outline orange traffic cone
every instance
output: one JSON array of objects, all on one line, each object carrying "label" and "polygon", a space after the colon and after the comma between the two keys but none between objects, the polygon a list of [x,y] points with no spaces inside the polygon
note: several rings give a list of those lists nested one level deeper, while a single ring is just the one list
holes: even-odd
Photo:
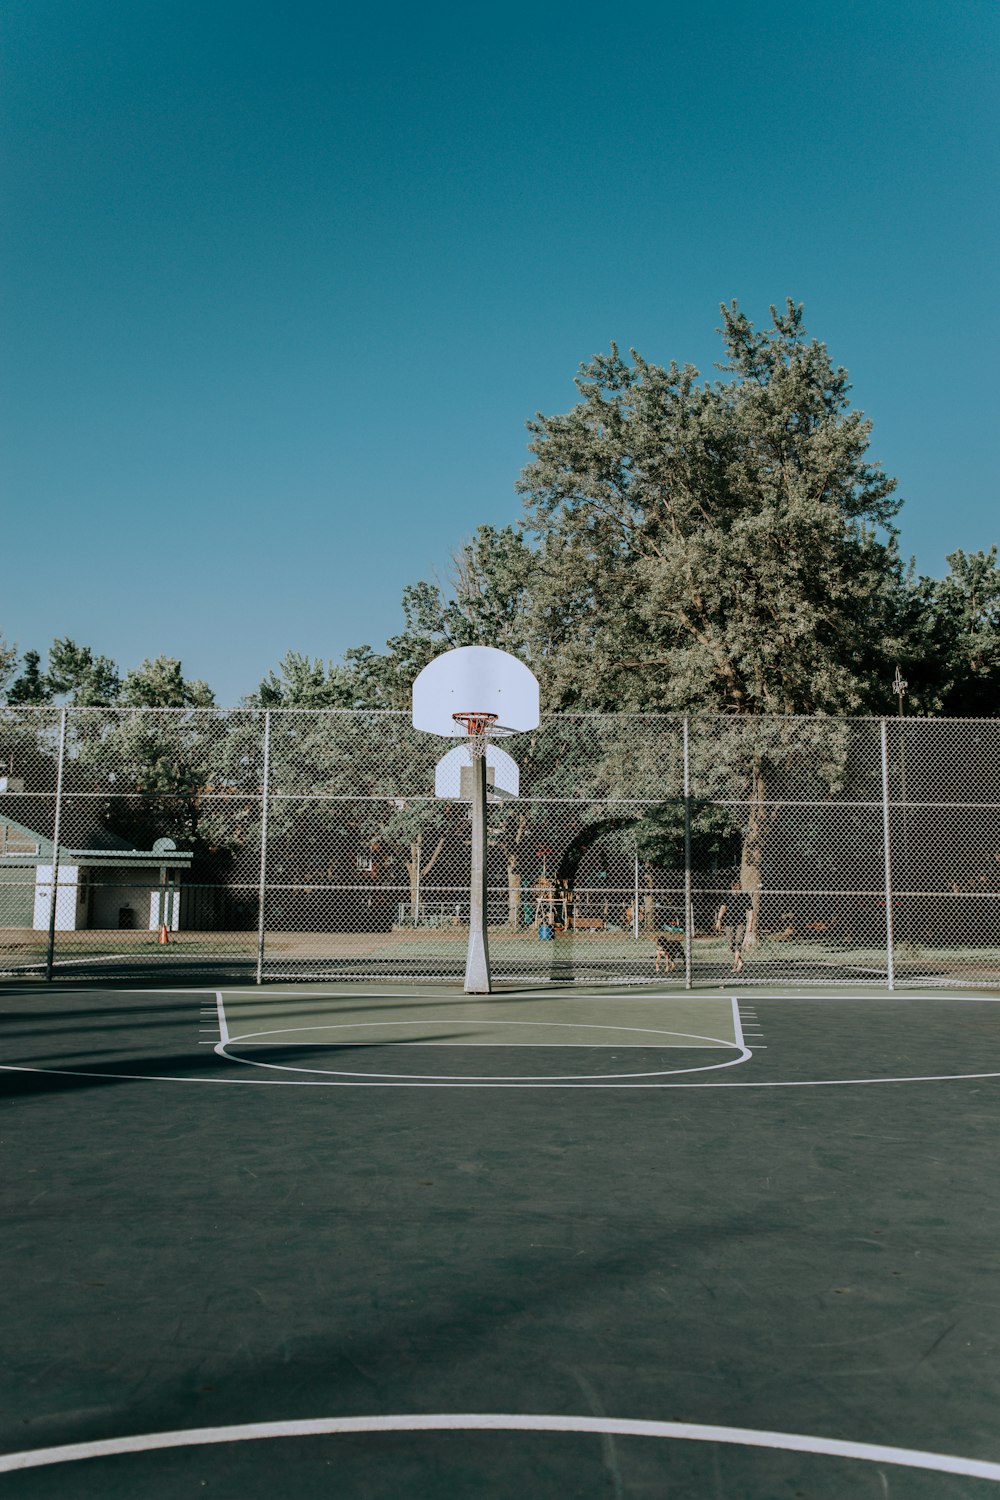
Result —
[{"label": "orange traffic cone", "polygon": [[169,945],[169,934],[167,925],[165,923],[160,926],[159,941],[159,945]]}]

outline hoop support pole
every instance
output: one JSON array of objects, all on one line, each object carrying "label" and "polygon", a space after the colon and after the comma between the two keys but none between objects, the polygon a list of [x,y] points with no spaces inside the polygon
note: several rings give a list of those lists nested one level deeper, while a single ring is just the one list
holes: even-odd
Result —
[{"label": "hoop support pole", "polygon": [[471,811],[472,815],[470,876],[470,920],[464,992],[468,994],[489,994],[491,990],[486,915],[487,880],[486,859],[486,765],[483,753],[476,754],[473,748],[472,761]]}]

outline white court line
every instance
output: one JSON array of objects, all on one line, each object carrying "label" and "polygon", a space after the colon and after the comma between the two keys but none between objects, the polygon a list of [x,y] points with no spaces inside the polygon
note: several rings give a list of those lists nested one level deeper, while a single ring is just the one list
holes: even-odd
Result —
[{"label": "white court line", "polygon": [[[428,1080],[360,1081],[355,1076],[328,1080],[316,1078],[287,1079],[196,1077],[98,1072],[94,1070],[45,1068],[0,1063],[0,1071],[57,1076],[106,1078],[110,1081],[152,1081],[179,1084],[264,1087],[405,1088],[451,1088],[465,1090],[480,1088],[562,1088],[615,1090],[628,1089],[765,1089],[913,1084],[1000,1080],[1000,1071],[934,1075],[758,1081],[625,1083],[576,1081],[505,1082]],[[912,999],[970,1003],[1000,1003],[1000,996],[946,995],[910,995],[882,993],[831,998],[898,1004]],[[146,987],[117,991],[132,994],[215,994],[221,1027],[226,1027],[223,992],[197,987],[164,989]],[[378,992],[348,991],[352,998],[413,998],[412,992]],[[801,994],[764,997],[773,1000],[830,1000],[830,995]],[[633,994],[609,996],[605,993],[576,997],[596,999],[633,999]],[[646,998],[672,999],[672,992],[646,993]],[[46,991],[47,998],[55,994],[74,996],[80,991]],[[249,988],[244,991],[229,991],[265,997],[259,989]],[[722,997],[706,994],[697,998],[714,1001]],[[301,991],[293,990],[286,994],[302,998]],[[272,997],[282,992],[267,991]]]},{"label": "white court line", "polygon": [[[227,1044],[235,1046],[266,1036],[291,1036],[298,1030],[308,1031],[350,1029],[357,1025],[376,1027],[394,1027],[400,1023],[396,1020],[384,1022],[362,1023],[339,1023],[321,1027],[283,1028],[235,1036],[219,1042],[214,1049],[218,1055],[238,1064],[274,1071],[323,1075],[338,1078],[367,1078],[397,1081],[414,1079],[412,1074],[301,1067],[270,1062],[261,1062],[226,1051]],[[714,1071],[742,1064],[753,1055],[741,1042],[738,1056],[727,1061],[695,1068],[681,1069],[644,1070],[639,1072],[577,1075],[425,1075],[426,1084],[440,1083],[527,1084],[574,1083],[597,1079],[664,1077],[706,1071]],[[652,1036],[662,1035],[676,1037],[687,1036],[690,1040],[718,1044],[709,1050],[734,1050],[734,1043],[720,1039],[669,1031],[659,1032],[652,1028],[622,1028],[607,1026],[595,1026],[588,1029],[641,1031]],[[563,1027],[579,1030],[579,1023],[528,1022],[519,1021],[491,1023],[495,1025]],[[480,1022],[450,1022],[456,1025],[476,1026]],[[426,1044],[458,1046],[463,1044],[453,1043]],[[423,1026],[425,1021],[408,1023]]]},{"label": "white court line", "polygon": [[696,1423],[621,1419],[587,1416],[527,1414],[452,1414],[448,1413],[324,1418],[220,1426],[135,1435],[24,1451],[0,1455],[0,1473],[122,1454],[278,1438],[393,1432],[485,1431],[570,1433],[683,1440],[811,1454],[978,1478],[1000,1483],[1000,1463],[900,1447],[790,1433]]},{"label": "white court line", "polygon": [[[581,1031],[609,1031],[658,1037],[692,1038],[709,1046],[729,1049],[742,1046],[742,1042],[679,1032],[672,1029],[580,1021],[559,1022],[554,1020],[534,1021],[519,1018],[512,1020],[481,1019],[465,1020],[444,1015],[439,1018],[426,1017],[411,1021],[399,1018],[382,1021],[366,1021],[352,1020],[348,1022],[312,1024],[306,1026],[272,1028],[262,1031],[232,1035],[225,1039],[235,1045],[260,1037],[294,1035],[299,1033],[347,1029],[382,1029],[400,1026],[421,1027],[446,1024],[458,1027],[494,1026],[527,1027]],[[552,1047],[578,1050],[591,1044],[574,1042],[542,1043],[523,1043],[531,1048]],[[608,1048],[648,1050],[657,1043],[616,1043],[600,1045]],[[462,1044],[451,1039],[443,1041],[403,1042],[408,1046],[420,1045],[449,1047]],[[463,1045],[489,1047],[505,1047],[506,1043],[473,1043]],[[296,1044],[302,1046],[326,1046],[325,1042]],[[340,1044],[368,1046],[369,1042],[350,1042]],[[738,1016],[734,1028],[739,1031]]]},{"label": "white court line", "polygon": [[951,992],[943,994],[885,992],[873,992],[857,995],[846,995],[826,992],[815,994],[802,992],[793,994],[757,994],[756,1003],[778,1003],[790,1001],[813,1001],[817,1003],[832,1003],[862,1001],[868,1004],[903,1004],[913,1002],[925,1003],[929,1002],[971,1004],[981,1003],[1000,1004],[1000,995],[979,995]]},{"label": "white court line", "polygon": [[229,1035],[224,1002],[224,996],[222,990],[215,991],[216,1001],[216,1008],[220,1041],[219,1045],[224,1045],[229,1039]]},{"label": "white court line", "polygon": [[[516,1082],[414,1080],[359,1082],[352,1077],[349,1081],[304,1078],[295,1080],[247,1078],[192,1077],[103,1072],[94,1070],[45,1068],[22,1065],[0,1064],[0,1071],[59,1076],[104,1078],[114,1082],[151,1081],[175,1084],[276,1087],[403,1088],[446,1088],[463,1089],[488,1088],[529,1089],[535,1087],[551,1088],[621,1090],[630,1089],[765,1089],[976,1081],[1000,1079],[1000,1071],[942,1075],[919,1075],[841,1079],[814,1079],[747,1082],[657,1083],[620,1083],[539,1081],[534,1083]],[[246,1061],[227,1057],[229,1061]],[[717,1066],[730,1067],[733,1062]],[[694,1069],[687,1072],[707,1071]]]},{"label": "white court line", "polygon": [[[792,1001],[810,1001],[827,1004],[858,1002],[901,1005],[911,1002],[927,1003],[1000,1004],[1000,994],[982,995],[952,990],[943,993],[883,991],[874,989],[861,994],[842,994],[835,991],[779,993],[769,994],[758,989],[743,992],[742,1000],[745,1005],[750,993],[754,993],[754,1005]],[[508,1000],[553,999],[556,995],[576,1000],[613,1001],[678,1001],[695,1006],[719,1000],[725,986],[719,985],[714,990],[678,991],[579,991],[568,987],[557,991],[495,991],[478,999],[487,1002]],[[228,995],[256,997],[263,1005],[269,999],[329,1000],[348,999],[390,999],[437,1000],[444,1004],[469,1001],[470,997],[457,990],[429,989],[425,992],[344,990],[306,993],[297,988],[283,990],[266,986],[260,988],[227,988]],[[179,989],[170,993],[185,993]]]},{"label": "white court line", "polygon": [[536,999],[551,1003],[564,997],[571,1000],[628,1001],[633,1003],[637,1000],[666,1001],[680,1000],[685,1004],[699,1005],[716,1002],[722,997],[716,992],[707,990],[698,992],[672,991],[615,992],[607,991],[589,992],[567,989],[555,991],[513,990],[495,990],[485,995],[469,995],[456,986],[429,988],[425,991],[384,991],[344,990],[309,992],[303,986],[282,991],[271,986],[238,988],[226,987],[226,994],[237,997],[251,997],[266,1005],[271,1000],[292,1000],[309,1001],[349,999],[403,999],[437,1002],[442,1004],[463,1003],[517,1002]]}]

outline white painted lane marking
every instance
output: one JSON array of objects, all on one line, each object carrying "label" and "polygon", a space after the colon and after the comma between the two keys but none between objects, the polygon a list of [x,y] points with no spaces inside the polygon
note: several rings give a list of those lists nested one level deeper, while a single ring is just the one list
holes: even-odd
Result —
[{"label": "white painted lane marking", "polygon": [[278,1438],[393,1432],[480,1431],[572,1433],[681,1440],[804,1453],[965,1476],[1000,1482],[1000,1463],[920,1450],[791,1433],[683,1422],[651,1421],[582,1416],[483,1413],[479,1414],[427,1414],[323,1418],[234,1425],[145,1434],[44,1448],[0,1455],[0,1473],[122,1454]]},{"label": "white painted lane marking", "polygon": [[[0,1064],[0,1071],[57,1076],[105,1078],[111,1081],[152,1081],[176,1084],[282,1087],[381,1088],[449,1088],[460,1089],[493,1088],[524,1089],[530,1088],[603,1089],[766,1089],[977,1081],[1000,1079],[1000,1071],[944,1075],[919,1075],[879,1078],[783,1080],[750,1082],[648,1083],[561,1082],[557,1081],[519,1082],[491,1082],[487,1080],[452,1081],[438,1079],[360,1082],[353,1079],[284,1079],[201,1077],[102,1072],[96,1070],[45,1068],[22,1065]],[[225,1055],[228,1061],[246,1061]],[[715,1066],[731,1067],[733,1062]]]},{"label": "white painted lane marking", "polygon": [[737,996],[731,996],[731,1003],[733,1020],[734,1032],[738,1045],[745,1051],[747,1050],[744,1039],[742,1025],[739,1008],[739,1002]]},{"label": "white painted lane marking", "polygon": [[[425,1075],[424,1083],[441,1083],[526,1084],[573,1083],[595,1079],[656,1078],[706,1071],[712,1071],[739,1065],[748,1060],[753,1054],[742,1045],[737,1056],[727,1061],[690,1068],[647,1070],[631,1073],[616,1073],[576,1075]],[[292,1035],[297,1028],[238,1035],[215,1046],[216,1053],[230,1061],[253,1067],[275,1071],[323,1075],[338,1078],[370,1078],[396,1081],[414,1079],[412,1074],[375,1072],[312,1067],[304,1067],[260,1061],[227,1050],[228,1045],[236,1046],[259,1037]],[[641,1028],[650,1035],[689,1036],[691,1040],[716,1044],[720,1050],[733,1051],[734,1043],[720,1039],[673,1032],[658,1033],[648,1028]],[[564,1026],[577,1030],[578,1023],[519,1022],[494,1022],[490,1024]],[[349,1029],[347,1025],[338,1024],[327,1027],[299,1028],[306,1031]],[[394,1022],[362,1023],[373,1026],[394,1026],[399,1023]],[[609,1030],[641,1030],[634,1028],[597,1027]],[[474,1022],[452,1024],[480,1024]]]},{"label": "white painted lane marking", "polygon": [[226,993],[233,998],[255,1000],[267,1009],[269,1001],[379,1000],[398,999],[467,1005],[473,998],[487,1006],[496,1002],[538,1000],[548,1002],[591,1000],[604,1002],[615,1001],[646,1001],[681,1002],[685,1008],[690,1005],[714,1004],[723,998],[716,991],[706,990],[702,992],[634,990],[625,992],[577,990],[571,987],[544,991],[524,990],[494,990],[482,997],[471,997],[456,986],[420,989],[416,987],[405,991],[313,990],[305,984],[282,990],[272,987],[237,989],[227,987]]},{"label": "white painted lane marking", "polygon": [[898,1005],[912,1002],[923,1003],[929,1002],[971,1004],[983,1003],[1000,1004],[1000,995],[979,995],[951,992],[942,994],[920,993],[881,992],[875,990],[862,994],[844,995],[836,992],[824,991],[816,993],[800,992],[785,994],[755,994],[755,1003],[779,1003],[789,1001],[808,1001],[827,1004],[833,1003],[863,1001],[867,1004],[881,1004]]},{"label": "white painted lane marking", "polygon": [[219,1045],[223,1045],[229,1040],[229,1035],[225,1011],[223,991],[219,990],[215,992],[216,998],[216,1006],[220,1040]]},{"label": "white painted lane marking", "polygon": [[[383,1021],[362,1021],[354,1019],[348,1022],[311,1024],[306,1026],[274,1028],[250,1033],[230,1034],[226,1039],[232,1046],[262,1037],[335,1030],[384,1029],[400,1026],[421,1027],[446,1025],[469,1028],[483,1026],[520,1027],[625,1033],[647,1036],[680,1038],[699,1041],[708,1045],[730,1049],[741,1044],[732,1040],[680,1032],[672,1029],[618,1025],[578,1021],[559,1022],[553,1020],[533,1021],[520,1018],[508,1021],[487,1017],[473,1020],[457,1019],[444,1015],[411,1021],[399,1018]],[[504,1046],[505,1043],[456,1043],[450,1039],[446,1041],[404,1042],[400,1045],[452,1046],[457,1045],[477,1046],[481,1045]],[[657,1043],[601,1043],[602,1049],[615,1047],[648,1049]],[[589,1046],[584,1042],[563,1043],[527,1043],[522,1045],[578,1048]],[[371,1045],[350,1042],[341,1045]],[[734,1029],[738,1031],[738,1015]]]}]

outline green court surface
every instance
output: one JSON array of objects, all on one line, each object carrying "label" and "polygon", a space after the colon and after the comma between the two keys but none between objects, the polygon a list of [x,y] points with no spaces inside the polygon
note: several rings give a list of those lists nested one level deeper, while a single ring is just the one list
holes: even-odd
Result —
[{"label": "green court surface", "polygon": [[390,984],[227,989],[7,986],[0,991],[5,1227],[0,1250],[4,1340],[0,1493],[14,1497],[337,1496],[707,1497],[711,1500],[933,1500],[1000,1495],[1000,995],[986,990],[660,993],[654,985],[604,993],[510,985],[492,997],[468,998],[456,987]]}]

